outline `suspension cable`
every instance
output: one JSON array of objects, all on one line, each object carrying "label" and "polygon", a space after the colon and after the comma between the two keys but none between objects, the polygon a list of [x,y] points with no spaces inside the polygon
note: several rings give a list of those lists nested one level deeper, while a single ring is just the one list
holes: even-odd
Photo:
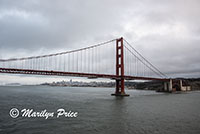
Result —
[{"label": "suspension cable", "polygon": [[41,58],[54,56],[66,54],[80,51],[89,49],[101,46],[112,42],[118,39],[113,39],[105,42],[99,43],[98,44],[87,47],[86,47],[79,49],[68,51],[63,52],[59,53],[44,55],[38,56],[34,56],[28,57],[18,58],[4,59],[0,59],[0,62],[13,61],[21,60],[32,59],[36,59]]},{"label": "suspension cable", "polygon": [[168,77],[158,69],[151,63],[143,56],[133,47],[131,45],[128,41],[124,39],[124,40],[136,53],[140,56],[148,63],[157,71],[162,75],[165,77]]}]

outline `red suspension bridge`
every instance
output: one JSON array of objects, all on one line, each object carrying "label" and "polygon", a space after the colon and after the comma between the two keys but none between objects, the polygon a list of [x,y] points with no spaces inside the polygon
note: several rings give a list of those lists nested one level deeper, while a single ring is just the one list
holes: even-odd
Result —
[{"label": "red suspension bridge", "polygon": [[120,39],[115,39],[87,47],[75,50],[52,54],[46,55],[27,57],[22,58],[0,59],[0,73],[24,74],[37,75],[46,75],[69,76],[77,77],[98,78],[103,78],[114,79],[116,82],[116,92],[112,95],[123,96],[128,96],[125,92],[124,85],[124,80],[154,80],[161,81],[169,83],[169,91],[172,87],[170,79],[158,69],[135,49],[129,42],[122,38],[118,38]]}]

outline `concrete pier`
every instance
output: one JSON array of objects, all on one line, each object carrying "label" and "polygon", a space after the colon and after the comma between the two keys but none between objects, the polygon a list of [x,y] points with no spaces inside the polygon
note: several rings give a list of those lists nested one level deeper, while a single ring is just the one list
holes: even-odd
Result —
[{"label": "concrete pier", "polygon": [[163,92],[169,92],[184,91],[190,91],[191,90],[191,86],[187,85],[183,80],[179,80],[173,79],[175,80],[170,79],[168,82],[164,82],[164,85]]},{"label": "concrete pier", "polygon": [[164,92],[167,92],[168,90],[168,83],[166,82],[164,82]]},{"label": "concrete pier", "polygon": [[131,95],[124,93],[119,93],[121,92],[117,93],[114,93],[110,95],[114,96],[127,97]]},{"label": "concrete pier", "polygon": [[169,88],[169,92],[172,92],[173,90],[172,79],[170,79],[168,87]]}]

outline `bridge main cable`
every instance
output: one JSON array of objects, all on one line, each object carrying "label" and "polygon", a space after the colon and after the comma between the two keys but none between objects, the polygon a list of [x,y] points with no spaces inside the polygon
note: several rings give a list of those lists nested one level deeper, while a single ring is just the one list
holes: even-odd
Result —
[{"label": "bridge main cable", "polygon": [[[132,46],[128,41],[124,39],[124,40],[129,46],[130,47],[144,60],[149,64],[152,68],[148,67],[146,64],[146,66],[151,69],[151,70],[157,74],[159,73],[159,75],[167,78],[167,76],[158,69],[150,62],[142,55],[133,47]],[[134,54],[134,56],[135,56],[142,62],[143,62],[139,57]],[[153,71],[152,69],[153,68],[158,72]],[[128,49],[127,46],[126,49]],[[143,64],[145,64],[144,62]],[[130,52],[130,49],[129,50]],[[132,54],[133,54],[133,53],[132,52]]]},{"label": "bridge main cable", "polygon": [[72,53],[81,51],[97,47],[102,46],[106,44],[110,43],[117,40],[118,39],[114,39],[100,43],[87,47],[82,48],[74,50],[68,51],[57,53],[45,55],[37,56],[26,57],[20,58],[16,58],[4,59],[0,59],[0,62],[14,61],[21,60],[35,59],[39,58],[50,57],[60,55]]}]

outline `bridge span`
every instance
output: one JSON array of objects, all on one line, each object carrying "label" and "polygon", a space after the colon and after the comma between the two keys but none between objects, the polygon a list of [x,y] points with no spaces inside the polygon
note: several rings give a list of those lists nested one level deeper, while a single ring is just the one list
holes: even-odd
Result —
[{"label": "bridge span", "polygon": [[124,80],[154,80],[164,82],[164,91],[172,91],[172,80],[170,79],[143,56],[127,41],[121,37],[122,38],[115,39],[97,44],[87,47],[79,49],[46,55],[35,56],[19,58],[0,59],[0,73],[20,74],[37,75],[43,75],[66,76],[79,77],[94,78],[102,78],[111,79],[116,81],[116,89],[113,95],[118,96],[129,96],[125,93],[124,84]]}]

